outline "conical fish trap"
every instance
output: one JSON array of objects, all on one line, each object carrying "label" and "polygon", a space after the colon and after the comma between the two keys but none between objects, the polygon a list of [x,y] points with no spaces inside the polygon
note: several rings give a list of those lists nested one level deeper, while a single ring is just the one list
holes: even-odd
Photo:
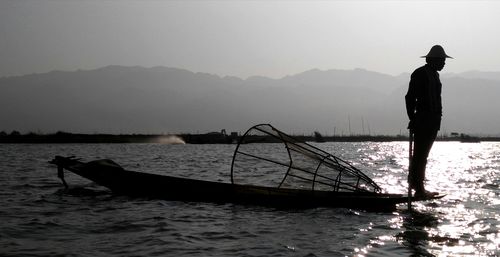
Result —
[{"label": "conical fish trap", "polygon": [[231,182],[237,184],[244,184],[283,188],[344,192],[373,192],[378,193],[382,190],[378,185],[362,172],[347,162],[307,143],[298,140],[280,131],[268,124],[260,124],[251,128],[241,137],[234,154],[231,169]]}]

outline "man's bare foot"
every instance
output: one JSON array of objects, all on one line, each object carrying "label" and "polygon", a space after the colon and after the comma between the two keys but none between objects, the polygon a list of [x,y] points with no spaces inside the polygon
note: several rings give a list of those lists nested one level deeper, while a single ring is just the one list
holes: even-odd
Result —
[{"label": "man's bare foot", "polygon": [[440,194],[436,192],[432,192],[425,190],[420,190],[415,192],[414,197],[424,198],[428,198],[433,197],[437,195],[439,195]]}]

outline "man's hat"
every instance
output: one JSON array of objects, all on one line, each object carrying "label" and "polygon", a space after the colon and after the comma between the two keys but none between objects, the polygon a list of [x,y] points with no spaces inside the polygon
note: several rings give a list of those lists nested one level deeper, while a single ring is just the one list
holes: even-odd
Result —
[{"label": "man's hat", "polygon": [[452,57],[447,55],[444,50],[442,46],[438,45],[434,45],[430,50],[428,54],[424,56],[420,56],[423,58],[425,57],[446,58],[454,58]]}]

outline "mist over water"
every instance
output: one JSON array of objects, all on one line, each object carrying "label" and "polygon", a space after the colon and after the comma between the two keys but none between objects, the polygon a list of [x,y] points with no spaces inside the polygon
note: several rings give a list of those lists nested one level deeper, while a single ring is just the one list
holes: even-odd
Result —
[{"label": "mist over water", "polygon": [[[75,155],[88,161],[103,158],[112,159],[127,169],[214,181],[229,182],[230,164],[235,145],[107,144],[0,144],[0,185],[0,218],[2,222],[0,229],[0,251],[3,256],[42,256],[55,255],[90,256],[350,256],[500,256],[500,214],[500,143],[490,142],[471,144],[452,142],[436,142],[429,158],[427,189],[448,194],[440,200],[415,203],[416,213],[410,214],[402,204],[395,213],[374,213],[345,209],[318,208],[301,210],[272,208],[246,205],[179,202],[117,196],[87,180],[66,172],[70,190],[66,191],[56,176],[56,168],[46,162],[56,155]],[[323,143],[316,146],[351,162],[376,181],[386,192],[405,194],[408,142],[367,143]]]}]

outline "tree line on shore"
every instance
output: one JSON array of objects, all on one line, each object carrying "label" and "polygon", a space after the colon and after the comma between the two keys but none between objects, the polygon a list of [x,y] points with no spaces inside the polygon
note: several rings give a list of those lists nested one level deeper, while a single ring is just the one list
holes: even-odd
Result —
[{"label": "tree line on shore", "polygon": [[[31,132],[23,134],[16,130],[14,130],[9,133],[0,130],[0,143],[160,143],[169,142],[195,144],[237,143],[240,136],[238,133],[232,133],[228,135],[224,133],[214,132],[202,134],[191,134],[191,133],[172,135],[150,134],[101,134],[97,133],[93,134],[72,133],[61,131],[55,133],[47,134],[37,133]],[[362,142],[369,141],[375,142],[408,141],[408,135],[345,135],[323,136],[317,132],[307,135],[292,135],[296,138],[302,141],[317,142]],[[442,135],[436,140],[441,141],[460,141],[467,142],[494,141],[500,141],[500,137],[478,137],[455,133],[448,135]],[[178,140],[163,140],[166,138],[170,138],[174,137]]]}]

